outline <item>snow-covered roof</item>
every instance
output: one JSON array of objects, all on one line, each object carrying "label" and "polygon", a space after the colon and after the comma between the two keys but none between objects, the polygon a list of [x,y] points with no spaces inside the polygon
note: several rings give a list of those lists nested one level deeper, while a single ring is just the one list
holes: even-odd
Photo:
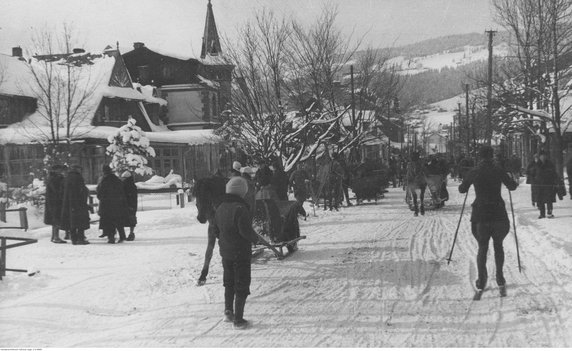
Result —
[{"label": "snow-covered roof", "polygon": [[[214,134],[212,129],[201,129],[199,130],[162,131],[152,132],[145,132],[145,136],[152,142],[173,143],[192,145],[217,143],[223,141],[220,137]],[[16,123],[6,128],[0,130],[0,145],[11,144],[25,144],[44,141],[50,135],[48,126],[31,127],[20,123]],[[88,139],[86,138],[107,140],[110,135],[115,135],[119,128],[108,126],[77,126],[73,134],[79,139]],[[65,135],[65,131],[62,127],[60,131],[60,135]]]},{"label": "snow-covered roof", "polygon": [[[149,50],[163,56],[169,57],[184,61],[193,60],[195,60],[200,61],[190,52],[190,48],[187,52],[180,52],[184,50],[184,48],[180,48],[179,47],[180,51],[176,53],[165,50],[161,48],[154,47],[152,48],[145,45],[144,47]],[[124,55],[131,52],[136,50],[137,49],[133,49],[129,51],[127,51],[122,55]]]},{"label": "snow-covered roof", "polygon": [[29,83],[28,83],[32,78],[26,61],[17,57],[1,54],[0,55],[0,94],[5,95],[12,95],[33,97],[34,95]]}]

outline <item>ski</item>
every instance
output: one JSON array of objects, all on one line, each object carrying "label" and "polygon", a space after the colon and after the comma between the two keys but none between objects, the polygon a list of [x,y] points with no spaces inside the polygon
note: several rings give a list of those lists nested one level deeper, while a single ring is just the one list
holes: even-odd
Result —
[{"label": "ski", "polygon": [[500,297],[506,297],[507,295],[507,293],[506,286],[499,286],[499,291]]},{"label": "ski", "polygon": [[477,289],[475,292],[474,297],[473,295],[473,300],[476,301],[482,300],[481,299],[482,295],[484,291],[484,289]]}]

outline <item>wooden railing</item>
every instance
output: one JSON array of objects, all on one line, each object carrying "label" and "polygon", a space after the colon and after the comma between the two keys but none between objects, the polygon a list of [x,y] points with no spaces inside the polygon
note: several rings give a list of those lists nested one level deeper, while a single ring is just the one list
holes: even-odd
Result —
[{"label": "wooden railing", "polygon": [[[6,271],[23,272],[27,272],[27,270],[21,269],[6,268],[6,258],[8,249],[31,244],[37,243],[37,239],[24,238],[16,237],[0,236],[0,281],[6,275]],[[22,207],[17,209],[10,209],[0,208],[0,220],[6,223],[6,212],[19,212],[19,226],[0,226],[0,229],[21,229],[28,230],[27,208]],[[19,243],[7,244],[7,240],[20,241]]]}]

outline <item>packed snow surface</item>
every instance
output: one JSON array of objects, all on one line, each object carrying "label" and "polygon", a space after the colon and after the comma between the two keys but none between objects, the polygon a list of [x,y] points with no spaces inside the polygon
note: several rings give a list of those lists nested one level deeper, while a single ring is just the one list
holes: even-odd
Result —
[{"label": "packed snow surface", "polygon": [[[500,298],[494,279],[493,245],[488,253],[489,283],[481,301],[472,301],[476,276],[476,242],[470,233],[470,205],[475,195],[470,189],[451,263],[447,262],[465,196],[456,191],[458,183],[449,181],[451,198],[443,209],[427,211],[425,216],[414,217],[404,202],[404,192],[399,188],[390,188],[384,199],[358,206],[340,208],[340,212],[314,210],[306,203],[309,219],[300,221],[302,234],[308,237],[299,243],[299,251],[280,262],[268,250],[253,261],[251,293],[246,304],[245,318],[253,322],[250,329],[238,331],[222,321],[223,303],[222,268],[217,245],[206,286],[196,286],[207,242],[207,226],[197,223],[194,202],[179,209],[170,197],[160,205],[156,197],[141,197],[135,241],[112,245],[99,238],[96,224],[86,233],[92,245],[76,246],[50,243],[50,228],[39,225],[36,211],[30,211],[31,221],[36,228],[28,231],[4,230],[1,235],[36,238],[38,243],[8,250],[7,267],[28,269],[34,276],[9,271],[0,283],[0,347],[132,347],[541,347],[570,347],[572,343],[572,237],[572,201],[569,196],[555,204],[554,219],[537,219],[539,211],[530,204],[530,186],[523,184],[512,194],[522,269],[519,274],[513,226],[505,242],[508,297]],[[503,195],[511,218],[508,191],[504,188]]]}]

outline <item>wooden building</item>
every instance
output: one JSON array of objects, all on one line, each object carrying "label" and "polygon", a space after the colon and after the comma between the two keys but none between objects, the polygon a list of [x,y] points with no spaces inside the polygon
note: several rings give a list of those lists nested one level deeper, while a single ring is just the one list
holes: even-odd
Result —
[{"label": "wooden building", "polygon": [[143,42],[135,42],[132,50],[122,55],[126,65],[133,80],[143,85],[151,84],[157,87],[158,95],[169,103],[164,110],[165,117],[164,121],[170,130],[213,128],[219,125],[219,113],[226,108],[231,98],[231,84],[233,65],[227,63],[223,55],[211,4],[209,0],[207,11],[200,58],[176,56],[147,48]]}]

